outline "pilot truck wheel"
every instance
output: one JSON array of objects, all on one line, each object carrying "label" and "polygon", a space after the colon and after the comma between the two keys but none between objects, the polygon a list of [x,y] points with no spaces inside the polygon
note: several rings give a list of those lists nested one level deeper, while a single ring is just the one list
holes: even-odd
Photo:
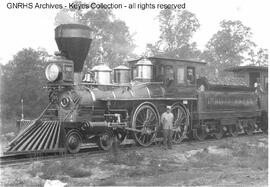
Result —
[{"label": "pilot truck wheel", "polygon": [[98,147],[103,150],[107,151],[111,149],[113,142],[113,131],[109,129],[108,129],[100,136],[99,137],[97,143]]},{"label": "pilot truck wheel", "polygon": [[68,132],[66,136],[66,147],[68,151],[69,152],[74,154],[79,152],[82,141],[82,140],[81,136],[79,132],[75,130],[72,130],[68,131]]}]

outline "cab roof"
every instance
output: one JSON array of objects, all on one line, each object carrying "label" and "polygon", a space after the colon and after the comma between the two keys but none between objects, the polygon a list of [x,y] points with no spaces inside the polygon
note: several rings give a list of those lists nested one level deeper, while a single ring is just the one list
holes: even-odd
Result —
[{"label": "cab roof", "polygon": [[205,62],[195,60],[179,59],[173,58],[161,57],[153,56],[151,57],[143,57],[136,59],[126,61],[129,63],[134,63],[144,58],[146,58],[152,61],[170,61],[189,63],[194,63],[204,65],[208,64]]}]

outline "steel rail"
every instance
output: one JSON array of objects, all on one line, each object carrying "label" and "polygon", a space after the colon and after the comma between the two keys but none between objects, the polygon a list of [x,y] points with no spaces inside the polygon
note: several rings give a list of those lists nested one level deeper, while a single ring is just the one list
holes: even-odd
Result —
[{"label": "steel rail", "polygon": [[[68,153],[64,152],[58,153],[36,153],[20,155],[19,154],[9,155],[5,155],[0,157],[0,167],[21,165],[25,165],[33,163],[35,161],[41,161],[54,160],[63,159],[76,158],[78,157],[83,158],[83,157],[91,155],[92,156],[104,154],[110,154],[110,151],[107,151],[101,150],[97,147],[88,147],[90,146],[83,148],[79,153],[75,154]],[[246,138],[256,137],[259,136],[265,137],[269,136],[263,133],[258,133],[251,136],[246,136],[240,135],[237,137],[224,137],[220,140],[212,138],[202,141],[187,139],[186,139],[182,142],[179,144],[173,144],[176,145],[180,145],[185,147],[189,147],[192,145],[196,145],[200,146],[201,145],[213,143],[228,139],[228,140],[233,139],[231,140]],[[150,147],[136,146],[134,143],[127,143],[129,144],[124,144],[119,146],[120,151],[121,150],[137,150],[146,149]],[[163,140],[160,137],[159,140],[155,142],[154,141],[152,146],[151,147],[159,147],[161,146],[159,142]]]}]

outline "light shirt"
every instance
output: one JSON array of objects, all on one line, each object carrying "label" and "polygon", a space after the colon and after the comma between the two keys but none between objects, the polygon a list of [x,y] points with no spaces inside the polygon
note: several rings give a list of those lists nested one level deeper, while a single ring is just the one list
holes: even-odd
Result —
[{"label": "light shirt", "polygon": [[161,122],[163,126],[163,129],[171,129],[173,128],[173,124],[174,116],[170,111],[170,113],[164,112],[161,117]]}]

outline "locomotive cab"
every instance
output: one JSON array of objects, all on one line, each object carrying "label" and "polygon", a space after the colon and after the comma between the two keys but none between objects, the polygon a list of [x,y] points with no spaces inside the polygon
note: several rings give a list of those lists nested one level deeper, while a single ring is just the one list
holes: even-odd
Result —
[{"label": "locomotive cab", "polygon": [[169,88],[178,87],[196,87],[196,79],[198,72],[199,74],[199,69],[201,65],[205,65],[207,63],[202,62],[187,60],[182,60],[169,58],[153,57],[144,58],[146,57],[135,60],[128,61],[132,70],[132,76],[133,80],[136,80],[142,82],[162,82],[165,86]]}]

